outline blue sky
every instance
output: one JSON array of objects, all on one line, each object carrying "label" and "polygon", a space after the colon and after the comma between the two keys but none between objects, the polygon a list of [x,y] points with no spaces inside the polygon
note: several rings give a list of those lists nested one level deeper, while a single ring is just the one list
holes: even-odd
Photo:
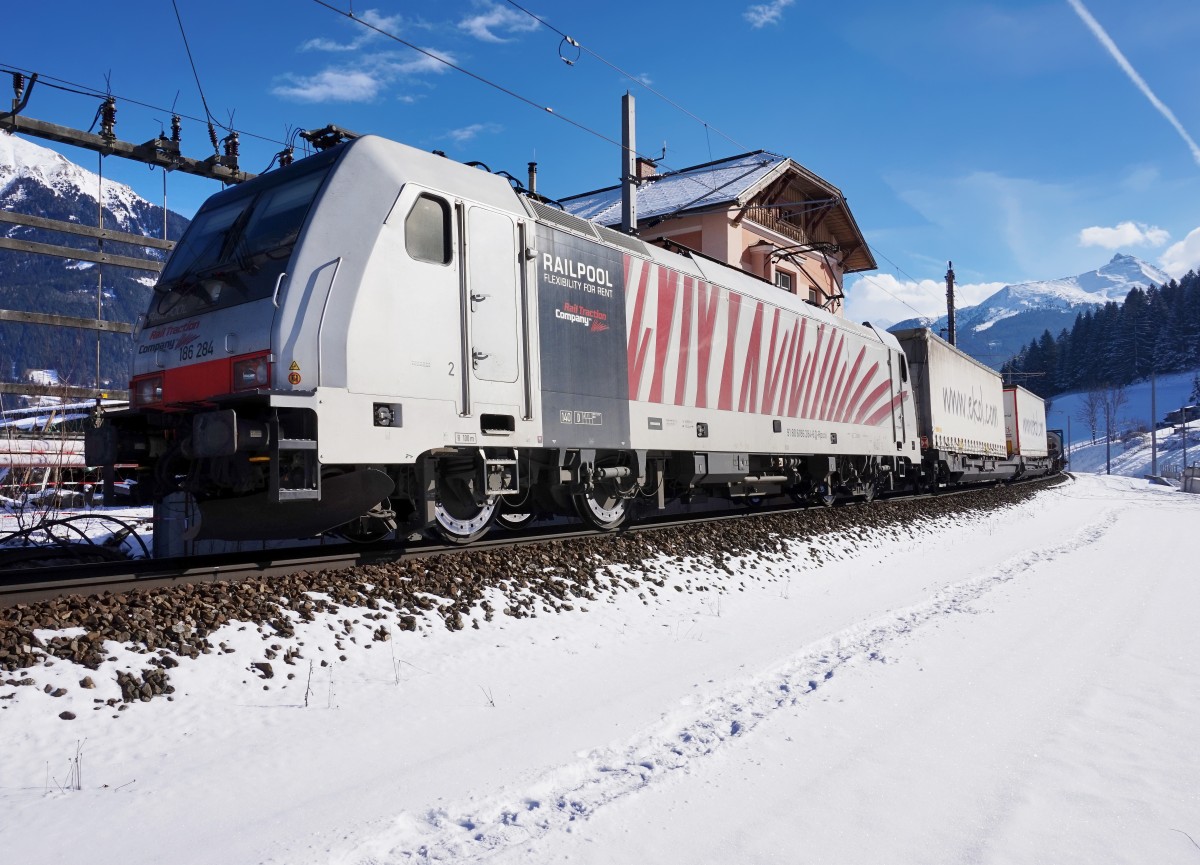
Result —
[{"label": "blue sky", "polygon": [[[893,320],[941,308],[946,259],[954,259],[963,304],[977,301],[1005,283],[1070,275],[1102,265],[1117,251],[1138,255],[1177,275],[1200,263],[1200,63],[1193,58],[1200,35],[1200,4],[1192,0],[1054,0],[816,3],[800,0],[638,3],[519,0],[547,26],[503,0],[326,1],[534,102],[534,108],[310,0],[177,0],[211,114],[242,131],[243,167],[263,170],[292,129],[336,124],[525,176],[527,161],[539,162],[539,191],[558,197],[616,183],[619,171],[620,132],[619,97],[629,88],[637,98],[638,149],[674,169],[763,147],[790,156],[842,189],[881,266],[873,275],[846,280],[850,316]],[[170,1],[109,3],[62,0],[7,8],[0,62],[120,96],[117,133],[127,140],[148,140],[168,121],[170,105],[195,118],[204,114]],[[25,113],[82,129],[91,125],[97,100],[39,86]],[[172,174],[167,183],[168,205],[190,216],[215,184]],[[162,173],[108,159],[104,171],[161,202]],[[211,153],[203,124],[185,120],[184,153],[201,159]],[[96,155],[63,149],[70,156],[95,171]],[[582,52],[563,42],[560,31],[580,42]]]}]

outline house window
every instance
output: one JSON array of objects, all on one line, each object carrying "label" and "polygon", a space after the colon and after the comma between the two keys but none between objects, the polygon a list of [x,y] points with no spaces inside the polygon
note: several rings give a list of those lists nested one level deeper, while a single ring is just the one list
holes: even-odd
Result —
[{"label": "house window", "polygon": [[808,299],[809,303],[816,305],[820,305],[821,303],[819,292],[814,288],[809,288]]},{"label": "house window", "polygon": [[789,292],[794,292],[793,283],[793,274],[778,269],[775,273],[775,284],[780,288]]}]

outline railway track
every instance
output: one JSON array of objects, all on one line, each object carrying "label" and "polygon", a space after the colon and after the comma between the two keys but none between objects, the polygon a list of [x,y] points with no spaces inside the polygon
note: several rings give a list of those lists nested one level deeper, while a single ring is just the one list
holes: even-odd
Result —
[{"label": "railway track", "polygon": [[[303,571],[331,571],[445,555],[501,550],[514,547],[604,536],[573,523],[542,526],[494,534],[464,548],[425,540],[364,545],[349,543],[314,548],[301,548],[148,560],[131,560],[78,564],[56,562],[32,567],[5,567],[4,551],[0,551],[0,609],[71,595],[89,596],[107,592],[116,593],[198,583],[280,577]],[[621,529],[619,533],[632,534],[808,511],[824,511],[824,507],[786,504],[650,517]],[[975,495],[995,487],[992,483],[930,493],[880,496],[877,502],[911,502],[934,498],[941,499]],[[1015,483],[1022,485],[1044,483],[1054,478],[1038,478]],[[864,501],[839,502],[838,508],[864,506]]]}]

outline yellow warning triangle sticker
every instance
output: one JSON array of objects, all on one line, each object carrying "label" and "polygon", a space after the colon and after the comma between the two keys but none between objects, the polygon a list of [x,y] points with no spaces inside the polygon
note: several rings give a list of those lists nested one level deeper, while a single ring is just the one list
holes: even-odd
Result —
[{"label": "yellow warning triangle sticker", "polygon": [[298,363],[293,360],[290,365],[289,371],[299,371],[300,367]]}]

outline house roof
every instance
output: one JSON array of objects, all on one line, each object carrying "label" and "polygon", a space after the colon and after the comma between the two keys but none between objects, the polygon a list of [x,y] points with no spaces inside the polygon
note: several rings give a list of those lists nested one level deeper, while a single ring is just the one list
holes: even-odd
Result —
[{"label": "house roof", "polygon": [[[783,180],[792,188],[817,197],[837,202],[824,222],[845,252],[845,272],[875,269],[876,264],[839,189],[787,157],[760,150],[646,178],[638,185],[636,194],[638,222],[643,231],[651,225],[679,216],[745,206],[766,189]],[[621,185],[558,199],[567,212],[609,227],[619,226],[621,221]]]},{"label": "house roof", "polygon": [[[736,202],[776,168],[788,160],[784,157],[764,151],[756,151],[731,158],[654,176],[642,182],[637,188],[637,207],[639,223],[659,217]],[[621,185],[559,199],[565,209],[572,214],[609,226],[621,223]]]}]

